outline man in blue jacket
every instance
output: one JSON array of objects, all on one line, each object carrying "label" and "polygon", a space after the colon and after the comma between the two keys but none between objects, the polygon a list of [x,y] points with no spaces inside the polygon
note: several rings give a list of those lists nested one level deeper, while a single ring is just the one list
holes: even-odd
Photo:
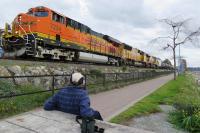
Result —
[{"label": "man in blue jacket", "polygon": [[70,86],[62,89],[57,93],[53,96],[51,97],[45,102],[44,107],[45,110],[58,110],[64,112],[82,116],[85,117],[94,117],[94,118],[99,120],[103,120],[99,112],[94,110],[90,107],[90,101],[87,90],[86,91],[85,84],[85,80],[84,76],[80,73],[74,73],[71,75],[70,82]]}]

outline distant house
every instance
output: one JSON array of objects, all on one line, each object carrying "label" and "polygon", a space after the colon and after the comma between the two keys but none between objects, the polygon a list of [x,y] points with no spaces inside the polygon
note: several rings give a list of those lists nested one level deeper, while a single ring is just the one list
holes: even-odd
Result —
[{"label": "distant house", "polygon": [[180,69],[179,67],[179,73],[184,73],[187,69],[187,63],[185,59],[181,59],[180,62],[180,67],[179,65]]}]

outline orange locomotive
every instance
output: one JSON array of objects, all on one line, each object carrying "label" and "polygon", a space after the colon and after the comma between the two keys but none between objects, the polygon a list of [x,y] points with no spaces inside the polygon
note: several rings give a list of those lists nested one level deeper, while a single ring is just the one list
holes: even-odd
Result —
[{"label": "orange locomotive", "polygon": [[44,58],[64,60],[86,60],[91,61],[104,62],[117,65],[124,64],[134,65],[136,61],[144,64],[149,62],[145,59],[141,59],[146,57],[144,53],[138,55],[138,50],[134,50],[132,47],[117,40],[107,35],[104,35],[93,30],[87,26],[76,21],[72,19],[62,15],[46,7],[41,6],[39,7],[32,8],[26,13],[22,13],[17,16],[14,20],[12,24],[12,31],[10,34],[8,31],[8,26],[6,26],[4,37],[4,46],[5,50],[9,51],[6,56],[29,56],[39,58]]}]

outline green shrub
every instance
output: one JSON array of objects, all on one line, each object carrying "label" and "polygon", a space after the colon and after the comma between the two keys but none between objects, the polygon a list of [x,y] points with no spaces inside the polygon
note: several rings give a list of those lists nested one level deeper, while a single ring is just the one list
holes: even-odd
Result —
[{"label": "green shrub", "polygon": [[19,93],[19,91],[15,89],[15,85],[11,82],[9,82],[5,80],[2,80],[1,78],[0,83],[0,96],[4,96],[8,95],[15,94]]},{"label": "green shrub", "polygon": [[45,101],[51,94],[50,92],[46,92],[48,93],[35,94],[23,96],[13,97],[14,98],[1,99],[0,102],[0,118],[3,118],[17,114],[28,111],[37,107],[42,106]]},{"label": "green shrub", "polygon": [[123,72],[127,71],[127,66],[123,66],[122,69]]},{"label": "green shrub", "polygon": [[181,92],[177,98],[176,99],[174,103],[176,110],[170,113],[170,121],[174,124],[191,132],[200,132],[200,91],[196,85],[193,78],[190,77],[192,76],[187,76],[187,82],[185,82],[185,86],[182,88]]},{"label": "green shrub", "polygon": [[188,114],[188,112],[184,110],[176,110],[178,111],[171,112],[170,115],[170,119],[171,123],[175,124],[176,126],[187,130],[191,132],[198,133],[200,132],[200,111],[196,112],[191,113],[193,114]]},{"label": "green shrub", "polygon": [[[44,92],[46,93],[35,94],[20,96],[8,98],[2,99],[0,99],[0,119],[3,118],[20,113],[28,111],[37,107],[42,106],[46,99],[50,96],[51,96],[51,92]],[[30,85],[32,84],[20,85],[13,85],[12,83],[4,81],[0,81],[0,89],[1,91],[0,96],[7,96],[11,94],[17,94],[34,92],[43,90],[43,89],[36,86]]]},{"label": "green shrub", "polygon": [[96,69],[92,69],[89,71],[91,75],[92,74],[93,74],[97,76],[102,76],[103,75],[101,71]]}]

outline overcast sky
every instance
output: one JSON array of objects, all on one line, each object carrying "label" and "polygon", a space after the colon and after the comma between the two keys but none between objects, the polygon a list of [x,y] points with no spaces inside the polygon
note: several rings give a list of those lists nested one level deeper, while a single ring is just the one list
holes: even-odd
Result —
[{"label": "overcast sky", "polygon": [[[138,48],[150,54],[163,59],[167,58],[172,59],[172,55],[170,50],[164,51],[161,50],[161,46],[165,46],[160,44],[154,44],[148,43],[153,39],[159,36],[164,36],[168,35],[169,31],[169,27],[158,21],[159,20],[165,18],[169,18],[177,20],[181,20],[191,18],[187,25],[192,29],[200,28],[200,7],[199,9],[200,1],[198,0],[44,0],[40,1],[36,0],[1,0],[0,9],[1,9],[0,16],[0,27],[3,28],[5,22],[11,23],[15,16],[19,13],[23,12],[27,12],[29,8],[37,6],[46,6],[58,12],[74,19],[89,26],[94,30],[111,36],[136,48]],[[181,47],[181,54],[187,61],[189,66],[200,66],[200,46],[191,46],[192,44],[188,43]]]}]

